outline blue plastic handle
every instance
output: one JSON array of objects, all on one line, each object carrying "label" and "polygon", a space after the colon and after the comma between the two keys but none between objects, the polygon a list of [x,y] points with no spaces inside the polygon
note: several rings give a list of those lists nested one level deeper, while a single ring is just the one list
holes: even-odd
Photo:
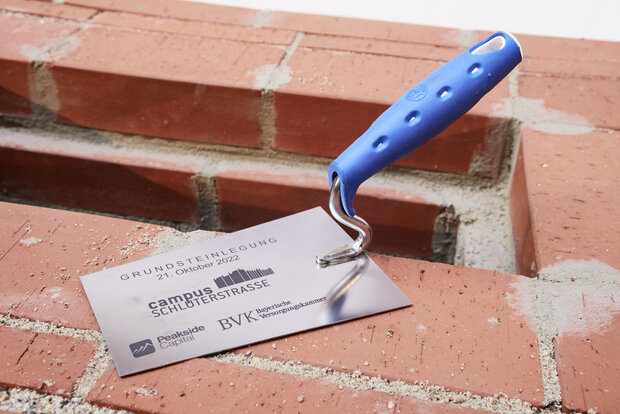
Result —
[{"label": "blue plastic handle", "polygon": [[387,166],[408,154],[444,130],[473,107],[477,102],[506,76],[522,59],[521,47],[513,36],[504,32],[497,32],[443,65],[407,92],[374,121],[367,131],[330,164],[329,171],[330,187],[336,175],[340,178],[342,204],[346,213],[350,216],[354,216],[353,201],[356,191],[363,182]]}]

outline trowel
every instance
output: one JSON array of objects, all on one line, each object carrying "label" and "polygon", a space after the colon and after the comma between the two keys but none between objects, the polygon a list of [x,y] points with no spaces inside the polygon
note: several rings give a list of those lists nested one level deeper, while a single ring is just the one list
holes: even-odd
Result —
[{"label": "trowel", "polygon": [[523,59],[519,42],[511,34],[499,31],[465,51],[433,72],[403,95],[381,115],[377,118],[367,131],[330,164],[328,173],[330,186],[329,208],[334,218],[342,224],[358,232],[359,237],[353,242],[317,255],[316,262],[323,266],[344,262],[356,257],[364,251],[372,239],[372,229],[366,221],[354,213],[353,201],[357,190],[363,182],[384,168],[410,153],[420,146],[439,134],[473,107],[479,100],[502,80]]},{"label": "trowel", "polygon": [[[364,252],[372,237],[370,225],[355,214],[353,203],[356,191],[365,180],[437,135],[472,107],[522,60],[520,48],[513,36],[503,32],[497,32],[442,66],[408,91],[373,123],[370,128],[330,165],[328,174],[331,187],[329,205],[333,216],[341,223],[360,232],[355,241],[319,207],[239,231],[81,277],[81,281],[103,333],[119,374],[123,376],[194,357],[223,351],[266,340],[275,340],[286,335],[412,305],[410,299]],[[319,345],[327,335],[327,331],[320,335]],[[343,245],[323,254],[326,248]]]}]

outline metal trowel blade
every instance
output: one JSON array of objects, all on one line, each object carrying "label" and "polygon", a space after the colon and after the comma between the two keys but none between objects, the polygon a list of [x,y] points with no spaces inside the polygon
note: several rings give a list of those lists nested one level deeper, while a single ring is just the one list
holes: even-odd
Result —
[{"label": "metal trowel blade", "polygon": [[322,208],[313,209],[158,255],[85,276],[81,279],[120,375],[126,375],[198,356],[219,352],[249,344],[411,305],[410,301],[372,260],[365,253],[352,262],[321,268],[315,264],[315,255],[331,246],[350,242],[351,238]]}]

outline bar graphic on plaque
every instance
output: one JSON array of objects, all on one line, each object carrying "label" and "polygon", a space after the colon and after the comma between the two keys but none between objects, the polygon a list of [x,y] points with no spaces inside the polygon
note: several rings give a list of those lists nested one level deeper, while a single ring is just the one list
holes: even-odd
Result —
[{"label": "bar graphic on plaque", "polygon": [[266,269],[260,269],[248,270],[238,269],[231,272],[227,275],[223,275],[214,279],[215,284],[218,288],[222,288],[260,278],[275,274],[271,267]]}]

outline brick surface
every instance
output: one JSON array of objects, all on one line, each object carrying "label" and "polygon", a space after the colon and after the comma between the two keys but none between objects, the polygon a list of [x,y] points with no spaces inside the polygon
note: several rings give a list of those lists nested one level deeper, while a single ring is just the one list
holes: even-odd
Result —
[{"label": "brick surface", "polygon": [[4,40],[0,44],[0,112],[4,113],[22,115],[32,114],[31,62],[37,59],[57,42],[62,40],[77,28],[53,22],[38,23],[38,21],[0,15],[0,38]]},{"label": "brick surface", "polygon": [[411,300],[414,306],[406,308],[245,348],[239,352],[251,351],[258,356],[280,359],[297,359],[311,364],[349,371],[358,370],[365,374],[390,379],[401,379],[408,382],[425,381],[456,391],[467,391],[482,395],[501,393],[538,405],[543,401],[538,343],[533,322],[514,310],[509,302],[516,300],[527,309],[534,306],[534,292],[517,291],[516,285],[522,277],[481,270],[421,262],[408,259],[373,255],[373,259]]},{"label": "brick surface", "polygon": [[[220,220],[223,227],[232,230],[237,230],[279,218],[321,205],[328,212],[329,188],[327,178],[314,175],[298,174],[268,174],[254,170],[231,170],[218,173],[216,181],[220,208]],[[357,213],[369,222],[373,229],[373,240],[369,249],[426,258],[433,257],[432,242],[434,232],[435,222],[440,212],[437,197],[425,199],[422,195],[364,186],[358,191],[355,201]]]},{"label": "brick surface", "polygon": [[[562,261],[595,259],[616,268],[620,268],[620,257],[615,249],[620,241],[620,231],[617,218],[617,206],[619,202],[617,188],[618,167],[615,161],[620,133],[616,132],[594,132],[583,136],[552,135],[525,128],[521,138],[523,174],[516,175],[511,196],[512,204],[528,202],[531,228],[527,228],[527,219],[513,221],[514,232],[517,239],[517,254],[524,250],[534,249],[536,269],[541,269]],[[527,272],[530,267],[529,258],[521,266],[520,271]],[[523,259],[517,256],[517,262]]]},{"label": "brick surface", "polygon": [[225,364],[203,359],[195,359],[184,363],[121,379],[116,372],[111,370],[104,374],[88,396],[87,401],[120,409],[152,413],[201,412],[237,412],[320,413],[369,413],[373,412],[390,413],[406,412],[411,413],[455,413],[470,414],[478,411],[400,397],[381,392],[339,388],[336,384],[230,364]]},{"label": "brick surface", "polygon": [[427,26],[349,18],[305,14],[281,12],[273,12],[263,25],[267,27],[281,28],[315,34],[361,37],[365,38],[424,43],[436,45],[459,47],[460,30]]},{"label": "brick surface", "polygon": [[23,13],[32,15],[57,18],[62,19],[82,21],[89,19],[97,13],[96,9],[59,4],[48,3],[39,1],[25,0],[0,0],[0,10],[5,10],[11,12]]},{"label": "brick surface", "polygon": [[[568,411],[587,411],[594,408],[598,413],[615,413],[620,405],[620,395],[617,391],[620,387],[620,352],[617,345],[620,340],[620,316],[616,313],[606,327],[600,332],[596,332],[583,335],[564,335],[556,339],[556,354],[564,408]],[[590,307],[587,317],[595,319],[600,309]],[[607,301],[617,300],[618,296],[617,292],[608,296]]]},{"label": "brick surface", "polygon": [[75,328],[98,329],[97,324],[78,277],[148,256],[157,243],[158,237],[166,233],[161,227],[105,217],[1,202],[0,209],[0,259],[0,314],[11,311],[11,315]]},{"label": "brick surface", "polygon": [[316,49],[337,50],[345,52],[354,52],[393,56],[431,60],[436,60],[447,61],[460,53],[460,49],[453,46],[443,46],[439,45],[389,40],[375,39],[347,36],[333,36],[314,34],[305,34],[302,39],[299,45],[301,47]]},{"label": "brick surface", "polygon": [[558,38],[528,35],[517,35],[524,52],[524,60],[519,69],[523,72],[535,72],[539,73],[616,77],[620,76],[620,42],[614,42],[579,39]]},{"label": "brick surface", "polygon": [[27,115],[32,114],[30,86],[30,64],[27,62],[17,62],[8,60],[0,59],[0,112],[9,114],[20,115]]},{"label": "brick surface", "polygon": [[276,90],[282,92],[341,99],[345,100],[391,104],[410,88],[440,66],[437,62],[381,56],[372,56],[357,54],[340,54],[322,50],[297,49],[287,63],[293,73],[290,81]]},{"label": "brick surface", "polygon": [[145,30],[187,35],[256,43],[287,45],[291,43],[295,35],[294,31],[265,28],[260,28],[182,20],[115,12],[103,12],[92,21],[98,24],[131,28]]},{"label": "brick surface", "polygon": [[446,413],[450,414],[454,413],[463,414],[476,414],[474,413],[482,414],[488,412],[485,410],[478,410],[470,408],[458,406],[433,403],[412,398],[401,397],[398,401],[398,404],[395,408],[394,413],[397,414],[403,413],[426,414],[439,414]]},{"label": "brick surface", "polygon": [[[365,131],[375,119],[407,90],[437,68],[440,64],[427,61],[389,57],[331,53],[327,51],[312,51],[303,49],[296,51],[288,62],[292,72],[291,81],[277,89],[274,94],[276,136],[274,142],[274,149],[333,157],[337,156]],[[491,116],[493,104],[503,106],[509,95],[507,82],[503,81],[468,113],[436,138],[423,146],[417,151],[397,162],[397,165],[440,171],[487,176],[495,176],[498,171],[506,133],[490,136],[490,130],[506,121]]]},{"label": "brick surface", "polygon": [[77,49],[61,52],[50,67],[58,91],[59,121],[91,127],[170,138],[242,146],[258,146],[260,137],[259,116],[261,83],[285,52],[277,48],[202,38],[177,37],[159,33],[142,33],[106,28],[89,28],[76,35]]},{"label": "brick surface", "polygon": [[64,3],[95,8],[102,10],[129,12],[142,15],[147,15],[167,17],[189,20],[194,20],[229,24],[252,25],[260,11],[256,10],[193,2],[189,1],[169,0],[152,0],[147,2],[118,0],[68,0]]},{"label": "brick surface", "polygon": [[571,116],[584,119],[596,127],[616,129],[620,129],[620,114],[616,109],[620,103],[620,90],[616,79],[594,79],[572,78],[544,77],[533,75],[521,75],[519,79],[519,95],[525,98],[534,99],[542,99],[547,109],[560,111],[566,114],[567,122],[570,122]]},{"label": "brick surface", "polygon": [[199,223],[200,211],[197,191],[192,178],[200,169],[200,165],[183,160],[173,161],[158,160],[153,157],[126,156],[69,143],[50,145],[49,141],[39,140],[33,135],[4,131],[0,143],[0,185],[5,196],[39,202],[117,214],[178,222]]},{"label": "brick surface", "polygon": [[78,340],[73,338],[29,331],[13,328],[0,326],[0,372],[0,386],[31,388],[43,392],[66,395],[70,395],[78,378],[83,374],[97,347],[97,343]]}]

